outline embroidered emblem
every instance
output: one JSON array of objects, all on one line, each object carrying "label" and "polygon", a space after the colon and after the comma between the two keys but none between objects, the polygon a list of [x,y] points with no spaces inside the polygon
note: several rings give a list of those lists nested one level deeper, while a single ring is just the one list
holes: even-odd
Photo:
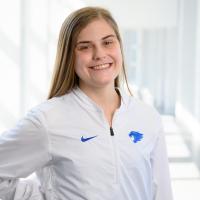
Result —
[{"label": "embroidered emblem", "polygon": [[143,138],[143,134],[139,132],[133,131],[132,130],[129,134],[129,136],[132,140],[133,138],[133,142],[136,143],[139,141],[141,141]]}]

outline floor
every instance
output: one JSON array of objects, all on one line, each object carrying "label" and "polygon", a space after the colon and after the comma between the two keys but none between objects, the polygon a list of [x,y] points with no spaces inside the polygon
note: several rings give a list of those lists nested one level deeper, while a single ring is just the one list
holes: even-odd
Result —
[{"label": "floor", "polygon": [[198,168],[196,163],[194,162],[193,155],[188,145],[186,135],[188,135],[184,133],[184,129],[181,128],[172,116],[163,116],[164,127],[166,134],[166,138],[168,154],[169,158],[171,178],[172,182],[172,187],[174,198],[174,200],[188,200],[190,199],[195,200],[199,200],[200,198],[200,173],[199,168]]}]

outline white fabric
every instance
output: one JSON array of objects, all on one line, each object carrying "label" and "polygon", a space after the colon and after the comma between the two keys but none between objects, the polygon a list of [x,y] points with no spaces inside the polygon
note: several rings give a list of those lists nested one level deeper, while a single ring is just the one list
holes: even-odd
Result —
[{"label": "white fabric", "polygon": [[[132,97],[127,96],[124,92],[120,91],[121,97],[121,106],[116,111],[113,118],[112,127],[115,135],[111,137],[109,124],[106,120],[102,110],[87,96],[78,88],[68,94],[48,100],[36,107],[11,130],[5,132],[0,135],[0,199],[5,200],[34,200],[34,198],[49,200],[149,200],[172,200],[166,148],[160,115],[151,107],[146,105]],[[34,172],[36,172],[41,183],[40,189],[29,183],[18,182],[17,179],[25,177]],[[132,130],[143,134],[143,138],[133,143],[133,137],[128,136]],[[82,136],[85,138],[95,137],[90,139],[85,142],[80,141]],[[20,191],[22,187],[27,192]]]}]

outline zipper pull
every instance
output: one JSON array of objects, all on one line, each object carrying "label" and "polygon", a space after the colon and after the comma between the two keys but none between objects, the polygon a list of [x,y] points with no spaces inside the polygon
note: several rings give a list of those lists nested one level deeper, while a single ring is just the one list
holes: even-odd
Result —
[{"label": "zipper pull", "polygon": [[110,127],[110,132],[111,136],[114,136],[114,132],[112,127]]}]

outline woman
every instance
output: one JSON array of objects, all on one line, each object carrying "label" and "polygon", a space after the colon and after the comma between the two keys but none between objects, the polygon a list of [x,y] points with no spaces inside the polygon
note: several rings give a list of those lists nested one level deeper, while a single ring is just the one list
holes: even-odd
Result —
[{"label": "woman", "polygon": [[[16,178],[25,177],[36,171],[41,183],[40,190],[43,194],[43,198],[49,200],[127,200],[172,200],[166,150],[164,138],[160,117],[156,111],[140,102],[133,97],[127,95],[120,88],[121,77],[126,80],[121,41],[117,25],[109,12],[103,8],[95,7],[86,7],[72,13],[64,22],[60,32],[55,67],[55,71],[48,100],[38,106],[28,113],[26,117],[20,121],[15,128],[2,134],[0,138],[0,181],[0,198],[5,199],[26,199],[24,194],[19,198],[19,192],[15,192],[16,188],[20,187],[20,183]],[[30,189],[31,191],[28,199],[40,199],[39,193]]]}]

